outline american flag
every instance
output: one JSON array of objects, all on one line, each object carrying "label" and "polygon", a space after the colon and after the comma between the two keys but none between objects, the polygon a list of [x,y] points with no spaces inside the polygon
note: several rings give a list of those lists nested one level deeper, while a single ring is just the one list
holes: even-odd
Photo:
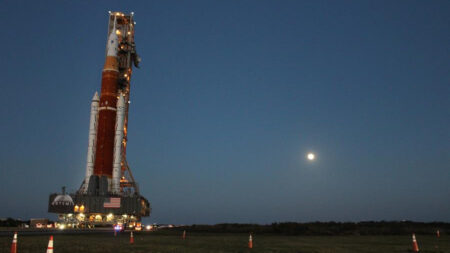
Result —
[{"label": "american flag", "polygon": [[118,198],[110,198],[106,200],[105,200],[104,204],[104,208],[120,208],[120,200],[122,199]]}]

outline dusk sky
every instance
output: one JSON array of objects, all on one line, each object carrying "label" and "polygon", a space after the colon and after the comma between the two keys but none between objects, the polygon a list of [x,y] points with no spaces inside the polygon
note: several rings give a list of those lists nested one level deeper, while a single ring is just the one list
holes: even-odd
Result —
[{"label": "dusk sky", "polygon": [[[450,221],[450,1],[264,1],[260,0],[182,1],[56,1],[3,1],[0,10],[2,56],[0,62],[2,97],[1,101],[0,187],[0,217],[29,218],[47,217],[55,219],[57,215],[47,213],[48,194],[61,191],[63,185],[72,193],[80,187],[85,175],[91,97],[100,89],[107,34],[108,11],[135,12],[137,51],[142,58],[141,69],[134,69],[131,83],[127,159],[144,196],[150,201],[153,210],[146,222],[183,224],[235,222],[244,223],[385,220]],[[318,158],[312,163],[305,158],[308,152],[315,152]]]}]

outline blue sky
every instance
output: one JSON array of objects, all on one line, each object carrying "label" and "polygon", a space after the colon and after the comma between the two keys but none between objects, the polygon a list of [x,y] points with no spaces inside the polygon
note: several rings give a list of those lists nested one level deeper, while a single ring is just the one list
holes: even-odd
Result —
[{"label": "blue sky", "polygon": [[[141,69],[135,69],[132,79],[129,126],[128,161],[144,195],[150,200],[153,210],[151,217],[145,221],[180,224],[232,222],[321,221],[397,220],[450,221],[450,134],[450,32],[450,1],[164,1],[5,1],[0,10],[2,27],[1,87],[5,94],[0,101],[2,118],[0,150],[1,204],[0,217],[56,217],[47,213],[48,194],[57,191],[64,185],[74,192],[84,178],[88,136],[90,98],[100,89],[101,71],[104,62],[108,11],[135,12],[137,49],[142,58]],[[315,163],[308,162],[304,157],[310,150],[318,154]]]}]

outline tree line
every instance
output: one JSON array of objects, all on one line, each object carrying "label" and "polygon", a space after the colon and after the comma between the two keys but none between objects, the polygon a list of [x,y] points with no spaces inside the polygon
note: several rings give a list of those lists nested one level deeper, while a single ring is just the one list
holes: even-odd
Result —
[{"label": "tree line", "polygon": [[[188,226],[177,226],[172,229],[185,230],[192,232],[219,233],[248,233],[267,234],[298,235],[390,235],[404,235],[413,233],[420,234],[436,234],[438,229],[441,235],[450,233],[450,223],[442,222],[424,222],[402,221],[363,221],[361,222],[309,222],[305,223],[291,222],[278,222],[266,225],[256,224],[230,223],[226,223],[211,225],[200,225],[196,224]],[[25,223],[29,225],[29,221],[24,221],[11,218],[0,219],[0,227],[18,227]]]},{"label": "tree line", "polygon": [[212,225],[195,225],[178,227],[179,230],[187,230],[193,232],[206,232],[229,233],[250,233],[265,234],[263,233],[290,235],[379,235],[402,235],[414,233],[419,234],[436,234],[438,229],[442,235],[450,230],[450,223],[438,222],[432,222],[394,221],[364,221],[362,222],[310,222],[306,223],[288,222],[273,223],[268,225],[232,223],[227,223]]},{"label": "tree line", "polygon": [[0,219],[0,227],[18,227],[22,225],[23,224],[29,224],[29,221],[24,221],[15,219],[8,217],[10,218]]}]

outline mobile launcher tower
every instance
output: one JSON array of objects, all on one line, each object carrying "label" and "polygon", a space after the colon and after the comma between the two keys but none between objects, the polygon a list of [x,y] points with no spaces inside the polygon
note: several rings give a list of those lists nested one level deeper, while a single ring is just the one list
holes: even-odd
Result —
[{"label": "mobile launcher tower", "polygon": [[86,168],[86,176],[79,190],[72,194],[66,194],[63,186],[63,193],[56,193],[49,196],[48,212],[57,213],[60,223],[73,226],[79,226],[112,225],[116,224],[131,225],[138,223],[143,216],[150,216],[150,205],[147,199],[140,195],[139,189],[126,160],[127,133],[130,85],[130,80],[132,72],[132,65],[138,66],[140,59],[136,52],[134,37],[134,27],[133,12],[127,15],[120,12],[109,12],[108,39],[106,49],[106,58],[102,74],[102,80],[100,98],[96,92],[92,100],[89,131],[89,139]]}]

